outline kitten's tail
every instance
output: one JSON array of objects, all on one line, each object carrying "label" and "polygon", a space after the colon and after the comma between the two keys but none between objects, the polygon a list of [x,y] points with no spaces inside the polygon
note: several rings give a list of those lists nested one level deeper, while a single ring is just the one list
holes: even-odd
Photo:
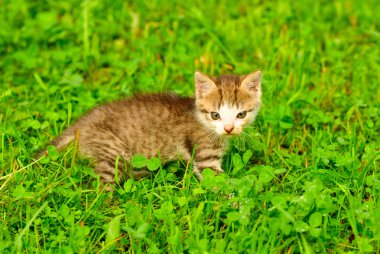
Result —
[{"label": "kitten's tail", "polygon": [[[79,134],[79,129],[75,128],[73,127],[75,126],[70,126],[70,127],[66,129],[63,133],[52,141],[47,144],[50,145],[54,145],[58,151],[59,151],[65,148],[66,147],[76,139],[77,133]],[[42,157],[42,156],[46,156],[48,153],[49,152],[45,149],[42,150],[42,151],[38,153],[35,157],[35,159],[38,159]]]}]

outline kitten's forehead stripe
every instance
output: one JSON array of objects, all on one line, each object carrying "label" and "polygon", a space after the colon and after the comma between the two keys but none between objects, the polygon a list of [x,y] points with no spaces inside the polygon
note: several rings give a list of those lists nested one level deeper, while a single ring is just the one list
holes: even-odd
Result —
[{"label": "kitten's forehead stripe", "polygon": [[221,106],[223,101],[223,89],[219,88],[218,87],[219,97],[218,110]]},{"label": "kitten's forehead stripe", "polygon": [[[234,91],[234,102],[233,100],[234,105],[238,105],[237,95],[238,90],[235,88]],[[240,106],[236,106],[238,107]]]},{"label": "kitten's forehead stripe", "polygon": [[238,103],[238,91],[240,87],[240,77],[236,75],[221,75],[223,76],[213,78],[216,86],[218,87],[218,91],[220,96],[219,101],[219,106],[218,108],[223,105],[228,105],[232,107]]}]

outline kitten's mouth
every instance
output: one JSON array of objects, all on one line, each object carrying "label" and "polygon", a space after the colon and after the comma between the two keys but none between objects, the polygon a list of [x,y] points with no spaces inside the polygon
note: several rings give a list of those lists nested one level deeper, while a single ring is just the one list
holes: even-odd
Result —
[{"label": "kitten's mouth", "polygon": [[236,136],[239,134],[235,133],[226,133],[226,132],[222,134],[223,136],[230,137]]}]

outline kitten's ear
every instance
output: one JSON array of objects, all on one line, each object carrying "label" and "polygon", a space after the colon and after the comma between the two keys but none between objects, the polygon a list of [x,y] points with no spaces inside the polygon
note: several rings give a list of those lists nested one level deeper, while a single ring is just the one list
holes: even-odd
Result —
[{"label": "kitten's ear", "polygon": [[262,77],[261,71],[257,71],[245,76],[245,77],[241,83],[241,87],[247,90],[248,92],[261,95],[261,75]]},{"label": "kitten's ear", "polygon": [[194,75],[195,84],[196,90],[196,96],[197,98],[201,98],[213,90],[217,88],[214,82],[206,75],[198,71],[196,71]]}]

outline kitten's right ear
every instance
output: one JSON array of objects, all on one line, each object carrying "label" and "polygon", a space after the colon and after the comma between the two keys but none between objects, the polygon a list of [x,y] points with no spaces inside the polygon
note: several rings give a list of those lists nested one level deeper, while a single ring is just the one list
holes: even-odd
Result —
[{"label": "kitten's right ear", "polygon": [[213,80],[206,75],[198,71],[196,71],[194,75],[195,84],[196,90],[196,96],[197,98],[201,98],[213,90],[217,88]]},{"label": "kitten's right ear", "polygon": [[241,82],[241,86],[249,92],[253,93],[257,93],[261,94],[261,78],[262,76],[261,71],[256,71],[244,77],[243,81]]}]

